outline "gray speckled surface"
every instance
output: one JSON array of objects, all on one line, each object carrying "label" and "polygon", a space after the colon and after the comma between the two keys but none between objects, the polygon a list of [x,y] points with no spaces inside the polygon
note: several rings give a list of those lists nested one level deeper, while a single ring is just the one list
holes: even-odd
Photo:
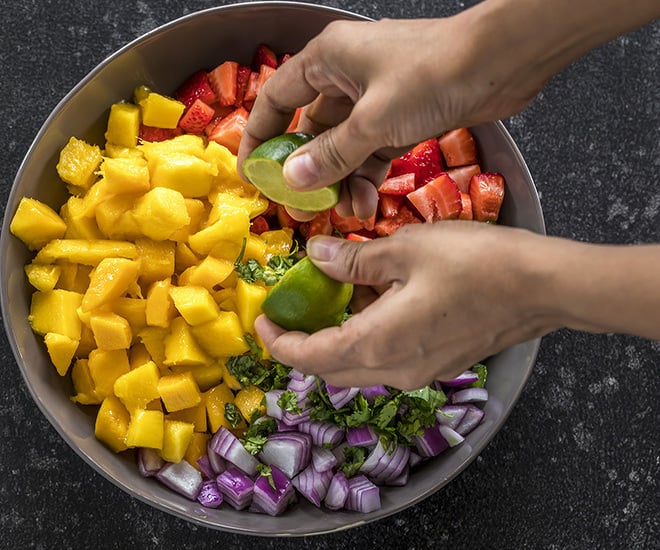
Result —
[{"label": "gray speckled surface", "polygon": [[[4,336],[0,341],[3,387],[0,397],[0,548],[9,548],[262,548],[285,549],[304,546],[316,549],[351,547],[489,549],[650,549],[660,547],[659,450],[660,344],[634,338],[560,331],[543,339],[537,366],[507,424],[477,460],[449,486],[417,506],[388,519],[347,532],[302,540],[265,539],[233,535],[200,528],[152,509],[131,498],[90,469],[58,436],[31,401]],[[539,189],[549,234],[597,242],[660,242],[660,75],[660,26],[657,22],[593,51],[552,80],[530,109],[505,122],[526,159]],[[0,54],[3,133],[0,149],[1,190],[3,203],[22,158],[47,115],[72,86],[108,54],[148,30],[177,17],[221,2],[156,0],[100,2],[27,0],[3,6]],[[451,1],[433,2],[410,0],[401,6],[388,2],[327,2],[332,5],[374,17],[418,17],[447,15],[470,3]]]}]

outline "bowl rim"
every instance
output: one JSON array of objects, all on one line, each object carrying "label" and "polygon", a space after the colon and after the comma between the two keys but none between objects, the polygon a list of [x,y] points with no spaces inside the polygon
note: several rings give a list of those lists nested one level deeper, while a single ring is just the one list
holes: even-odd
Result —
[{"label": "bowl rim", "polygon": [[[0,269],[0,303],[5,331],[17,365],[34,403],[68,446],[96,472],[129,495],[140,500],[149,506],[187,521],[207,528],[246,535],[276,537],[293,537],[329,534],[346,530],[391,516],[419,503],[444,487],[479,456],[501,429],[515,406],[532,372],[539,350],[541,338],[529,341],[529,367],[512,396],[511,402],[487,435],[478,444],[473,446],[471,452],[443,482],[428,488],[403,504],[394,506],[385,512],[355,515],[355,520],[342,525],[320,530],[288,532],[253,532],[249,530],[217,524],[202,517],[186,513],[173,505],[169,506],[112,475],[80,447],[52,413],[39,395],[30,381],[17,339],[9,320],[7,283],[4,269]],[[6,206],[14,204],[18,198],[18,185],[34,153],[52,121],[77,93],[98,75],[104,68],[136,46],[190,20],[216,14],[226,13],[247,8],[254,9],[265,7],[271,9],[288,8],[333,14],[339,18],[351,20],[373,21],[372,18],[340,8],[295,1],[277,1],[263,0],[255,2],[242,2],[198,10],[171,20],[131,40],[104,58],[85,75],[55,106],[41,125],[19,166],[8,196]],[[503,123],[499,120],[491,122],[513,153],[526,178],[533,183],[531,173],[517,145]],[[545,234],[546,229],[537,189],[532,183],[529,190],[532,196],[539,233]],[[8,239],[13,238],[9,230],[12,215],[5,209],[0,238],[0,250],[6,250]]]}]

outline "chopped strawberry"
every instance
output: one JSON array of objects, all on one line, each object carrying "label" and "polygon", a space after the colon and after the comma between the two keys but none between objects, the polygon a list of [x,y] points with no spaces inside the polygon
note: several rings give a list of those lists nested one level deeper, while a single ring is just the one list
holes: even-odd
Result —
[{"label": "chopped strawberry", "polygon": [[248,86],[248,82],[252,71],[249,67],[243,65],[239,65],[237,72],[237,85],[236,98],[234,104],[237,106],[241,106]]},{"label": "chopped strawberry", "polygon": [[259,74],[258,93],[269,78],[275,74],[276,69],[266,64],[262,64],[260,68]]},{"label": "chopped strawberry", "polygon": [[217,102],[221,105],[234,105],[236,100],[237,88],[238,63],[233,61],[225,61],[219,65],[208,74],[210,85],[216,96]]},{"label": "chopped strawberry", "polygon": [[192,105],[187,110],[179,121],[179,127],[186,132],[191,133],[201,133],[204,129],[215,116],[215,109],[205,103],[201,99],[196,99]]},{"label": "chopped strawberry", "polygon": [[454,219],[458,218],[462,210],[462,205],[460,191],[455,182],[445,173],[441,173],[440,175],[413,192],[408,194],[407,197],[420,214],[422,215],[427,222],[433,222],[446,219]]},{"label": "chopped strawberry", "polygon": [[279,224],[281,228],[289,228],[295,231],[301,225],[299,221],[295,220],[294,218],[289,215],[284,206],[277,204],[277,217]]},{"label": "chopped strawberry", "polygon": [[279,62],[278,66],[279,66],[283,64],[291,58],[293,56],[289,53],[284,53],[279,60]]},{"label": "chopped strawberry", "polygon": [[298,107],[295,112],[294,116],[287,129],[286,132],[293,132],[297,131],[297,129],[300,118],[302,112],[302,108]]},{"label": "chopped strawberry", "polygon": [[406,195],[415,190],[415,173],[409,173],[391,177],[385,179],[378,189],[380,193],[391,195]]},{"label": "chopped strawberry", "polygon": [[447,174],[455,181],[461,191],[461,192],[468,193],[470,180],[472,176],[481,172],[481,167],[477,164],[472,164],[468,165],[446,169]]},{"label": "chopped strawberry", "polygon": [[269,230],[269,225],[267,219],[262,215],[255,217],[251,222],[251,232],[259,235],[264,232]]},{"label": "chopped strawberry", "polygon": [[187,108],[194,103],[197,98],[210,105],[216,100],[215,94],[211,87],[206,70],[200,70],[189,77],[177,90],[174,95],[176,99],[185,104]]},{"label": "chopped strawberry", "polygon": [[498,173],[487,172],[472,176],[469,187],[469,193],[472,203],[472,210],[474,219],[478,221],[488,221],[493,222],[497,221],[502,203],[504,198],[505,188],[504,177]]},{"label": "chopped strawberry", "polygon": [[388,218],[393,218],[397,216],[401,208],[404,203],[405,197],[400,195],[386,195],[384,194],[379,196],[379,208],[381,213],[383,217]]},{"label": "chopped strawberry", "polygon": [[443,170],[443,165],[439,146],[437,139],[429,139],[418,144],[413,149],[397,159],[393,160],[387,177],[389,178],[408,173],[415,173],[415,187],[418,188],[434,178]]},{"label": "chopped strawberry", "polygon": [[469,164],[477,164],[477,152],[476,143],[469,129],[465,128],[457,128],[446,133],[438,139],[438,142],[447,166],[452,167],[461,166]]},{"label": "chopped strawberry", "polygon": [[256,68],[266,65],[275,69],[278,67],[279,63],[276,55],[272,49],[268,46],[263,43],[258,45],[255,53],[253,65]]},{"label": "chopped strawberry", "polygon": [[241,138],[244,130],[247,124],[249,114],[243,107],[239,107],[225,117],[221,119],[217,123],[208,134],[208,139],[216,142],[228,148],[233,154],[237,154]]},{"label": "chopped strawberry", "polygon": [[416,223],[422,223],[407,206],[403,205],[395,217],[389,218],[380,218],[375,224],[374,228],[377,235],[381,237],[388,236],[394,234],[397,230],[405,225]]},{"label": "chopped strawberry", "polygon": [[333,207],[330,211],[330,220],[332,225],[340,232],[344,234],[351,232],[357,231],[363,228],[363,224],[358,218],[354,216],[350,217],[343,217],[338,214]]},{"label": "chopped strawberry", "polygon": [[267,210],[263,214],[267,219],[270,218],[277,216],[278,208],[278,203],[275,202],[271,200],[269,200],[269,202]]},{"label": "chopped strawberry", "polygon": [[460,193],[461,197],[461,201],[462,207],[461,213],[459,215],[459,219],[469,220],[473,220],[472,203],[469,193],[466,193],[462,191]]},{"label": "chopped strawberry", "polygon": [[139,137],[141,141],[148,142],[158,142],[167,140],[181,134],[181,129],[179,128],[168,129],[162,128],[158,128],[141,124],[139,130]]},{"label": "chopped strawberry", "polygon": [[252,71],[251,72],[248,79],[248,83],[245,92],[243,100],[243,105],[246,109],[250,110],[253,104],[256,99],[259,89],[260,72]]},{"label": "chopped strawberry", "polygon": [[299,228],[301,234],[307,239],[308,239],[316,235],[331,235],[334,230],[330,221],[330,210],[326,210],[316,214],[316,215],[312,220],[302,223]]},{"label": "chopped strawberry", "polygon": [[370,237],[359,233],[353,232],[349,233],[344,237],[348,240],[358,242],[363,242],[373,240],[373,237]]}]

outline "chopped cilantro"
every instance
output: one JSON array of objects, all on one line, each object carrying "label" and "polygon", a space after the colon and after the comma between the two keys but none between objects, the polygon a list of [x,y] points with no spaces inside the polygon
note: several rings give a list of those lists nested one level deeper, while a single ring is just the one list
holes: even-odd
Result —
[{"label": "chopped cilantro", "polygon": [[244,435],[241,441],[248,452],[253,455],[257,455],[262,450],[263,446],[267,441],[269,436],[277,430],[277,423],[275,419],[271,418],[266,418],[252,423]]},{"label": "chopped cilantro", "polygon": [[367,457],[368,452],[366,448],[355,446],[348,446],[344,448],[344,462],[337,468],[343,472],[346,477],[349,478],[357,474],[364,463]]},{"label": "chopped cilantro", "polygon": [[226,419],[230,424],[233,428],[237,428],[240,424],[243,419],[241,414],[238,408],[235,404],[231,403],[225,403],[225,408],[224,415]]},{"label": "chopped cilantro", "polygon": [[478,380],[471,384],[470,387],[477,387],[481,388],[485,387],[487,376],[487,368],[485,364],[479,363],[475,365],[470,369],[478,375]]},{"label": "chopped cilantro", "polygon": [[248,259],[244,264],[243,260],[247,243],[247,239],[243,239],[242,247],[238,257],[234,264],[234,269],[239,277],[249,283],[255,283],[262,280],[267,286],[272,286],[279,281],[286,271],[292,267],[298,258],[297,251],[297,247],[288,255],[271,256],[264,267],[256,259]]},{"label": "chopped cilantro", "polygon": [[278,362],[262,359],[262,350],[256,343],[253,338],[246,334],[244,338],[251,350],[242,355],[230,357],[226,363],[227,368],[232,375],[238,380],[242,387],[247,387],[251,385],[255,385],[264,391],[268,391],[272,389],[280,389],[287,386],[290,368],[285,366]]},{"label": "chopped cilantro", "polygon": [[259,463],[256,467],[257,471],[261,476],[266,477],[268,481],[271,488],[275,491],[277,490],[275,484],[272,474],[272,470],[271,467],[264,464]]},{"label": "chopped cilantro", "polygon": [[283,392],[277,402],[278,405],[285,411],[295,414],[300,414],[302,411],[298,403],[298,396],[294,391],[288,390]]}]

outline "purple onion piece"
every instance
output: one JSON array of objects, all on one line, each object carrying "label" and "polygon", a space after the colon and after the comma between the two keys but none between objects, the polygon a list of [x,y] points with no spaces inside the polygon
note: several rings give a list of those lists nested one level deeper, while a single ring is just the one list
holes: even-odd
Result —
[{"label": "purple onion piece", "polygon": [[258,463],[257,459],[246,450],[236,436],[222,426],[214,435],[209,443],[211,449],[223,458],[239,468],[251,476],[255,476]]},{"label": "purple onion piece", "polygon": [[316,471],[320,472],[327,471],[332,471],[338,464],[338,460],[331,450],[326,448],[314,445],[311,451],[311,463]]},{"label": "purple onion piece", "polygon": [[390,394],[388,390],[382,385],[375,385],[361,388],[360,392],[365,398],[369,404],[373,404],[377,396],[389,396]]},{"label": "purple onion piece", "polygon": [[281,420],[287,424],[291,426],[296,426],[304,422],[309,421],[311,413],[311,408],[302,409],[299,413],[290,412],[285,410],[283,411]]},{"label": "purple onion piece", "polygon": [[215,478],[219,474],[223,472],[227,467],[227,462],[216,452],[212,449],[209,440],[209,444],[207,446],[207,453],[209,464],[213,471],[215,475],[213,477]]},{"label": "purple onion piece", "polygon": [[308,376],[303,373],[297,370],[292,368],[289,372],[288,377],[289,379],[294,380],[303,380]]},{"label": "purple onion piece", "polygon": [[414,440],[417,450],[422,457],[432,457],[438,455],[449,447],[449,445],[440,432],[437,425],[436,426],[425,428],[423,435],[414,437]]},{"label": "purple onion piece", "polygon": [[223,503],[223,496],[219,489],[215,479],[208,479],[203,482],[197,498],[201,505],[208,508],[217,508]]},{"label": "purple onion piece", "polygon": [[390,481],[399,477],[402,471],[407,468],[411,449],[407,446],[399,445],[392,454],[386,454],[381,460],[378,468],[374,469],[373,478],[376,483],[381,484],[389,484]]},{"label": "purple onion piece", "polygon": [[317,446],[335,446],[343,441],[345,434],[344,430],[329,422],[315,421],[309,421],[298,424],[298,430],[304,433],[308,433],[312,438],[312,442]]},{"label": "purple onion piece", "polygon": [[363,513],[368,513],[377,510],[381,508],[380,491],[378,487],[363,475],[358,475],[348,479],[348,496],[345,505],[346,509]]},{"label": "purple onion piece", "polygon": [[178,463],[166,463],[159,471],[156,475],[157,479],[169,488],[191,500],[195,500],[200,492],[203,481],[201,473],[188,462],[184,460]]},{"label": "purple onion piece", "polygon": [[333,393],[328,392],[329,399],[331,403],[336,410],[340,409],[350,402],[353,398],[360,390],[356,387],[348,387],[350,388],[336,389],[339,390]]},{"label": "purple onion piece", "polygon": [[355,446],[372,447],[377,444],[379,437],[367,423],[358,427],[351,427],[346,430],[346,439],[350,445]]},{"label": "purple onion piece", "polygon": [[342,509],[345,505],[349,493],[348,482],[343,472],[339,471],[332,476],[324,501],[325,506],[329,509],[334,510]]},{"label": "purple onion piece", "polygon": [[219,475],[216,480],[217,485],[219,490],[223,496],[223,500],[230,504],[235,510],[241,510],[249,506],[252,500],[254,488],[254,481],[242,471],[234,466],[231,466]]},{"label": "purple onion piece", "polygon": [[411,449],[408,463],[410,468],[413,468],[418,465],[425,460],[424,459],[424,458],[418,454],[418,453]]},{"label": "purple onion piece", "polygon": [[396,478],[385,480],[385,485],[391,486],[395,486],[399,487],[404,486],[408,483],[410,472],[410,468],[407,464]]},{"label": "purple onion piece", "polygon": [[165,462],[156,449],[142,447],[138,449],[137,458],[138,469],[140,474],[145,477],[150,477],[155,476],[158,472],[165,464]]},{"label": "purple onion piece", "polygon": [[467,405],[444,405],[436,414],[436,418],[440,424],[446,425],[454,429],[456,428],[467,412]]},{"label": "purple onion piece", "polygon": [[270,466],[275,466],[280,470],[290,479],[294,477],[309,464],[311,457],[312,440],[310,435],[299,432],[293,432],[277,432],[271,435],[268,440],[263,446],[262,450],[259,455],[262,462]]},{"label": "purple onion piece", "polygon": [[454,378],[449,380],[440,382],[441,386],[448,387],[463,387],[478,381],[479,378],[478,374],[470,370],[467,370],[462,373]]},{"label": "purple onion piece", "polygon": [[292,479],[292,483],[299,493],[317,507],[320,507],[322,500],[326,497],[327,491],[334,474],[331,470],[326,470],[322,472],[316,471],[311,464]]},{"label": "purple onion piece", "polygon": [[464,437],[460,434],[450,427],[445,425],[440,425],[438,428],[440,432],[444,438],[448,443],[450,447],[454,447],[458,445],[464,441]]},{"label": "purple onion piece", "polygon": [[461,435],[465,436],[480,424],[484,416],[484,411],[475,405],[468,405],[466,413],[464,417],[456,428],[455,431]]},{"label": "purple onion piece", "polygon": [[458,404],[463,404],[479,402],[484,402],[488,400],[488,390],[485,388],[473,387],[471,388],[462,389],[453,393],[451,397],[451,404],[455,405]]},{"label": "purple onion piece", "polygon": [[299,397],[304,397],[311,391],[316,389],[317,385],[316,376],[306,376],[301,379],[290,379],[287,385],[287,390],[294,391]]},{"label": "purple onion piece", "polygon": [[271,475],[275,490],[271,485],[271,481],[267,476],[259,475],[254,484],[254,490],[250,510],[255,512],[267,514],[273,516],[281,515],[296,499],[296,495],[294,487],[289,478],[275,466],[271,466]]},{"label": "purple onion piece", "polygon": [[281,421],[284,411],[279,405],[278,402],[284,390],[279,389],[276,389],[265,392],[266,414],[270,417]]},{"label": "purple onion piece", "polygon": [[215,472],[210,464],[209,457],[208,455],[202,455],[196,461],[198,468],[201,472],[204,479],[213,479],[217,476],[217,472]]}]

